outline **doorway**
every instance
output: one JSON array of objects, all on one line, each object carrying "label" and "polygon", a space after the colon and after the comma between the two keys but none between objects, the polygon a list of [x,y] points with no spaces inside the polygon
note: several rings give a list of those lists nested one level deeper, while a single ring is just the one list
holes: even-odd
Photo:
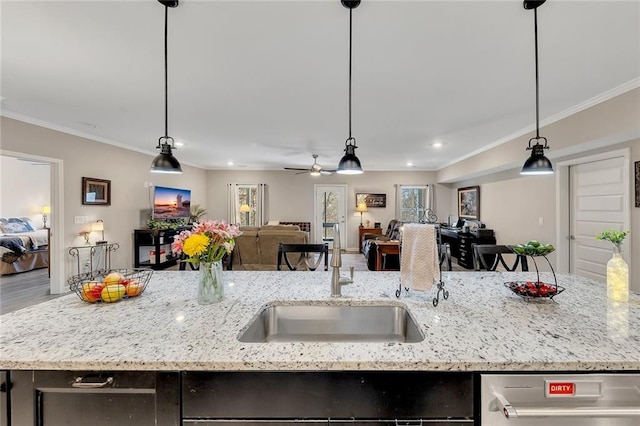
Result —
[{"label": "doorway", "polygon": [[47,224],[49,228],[49,272],[46,277],[49,281],[50,294],[61,294],[69,291],[66,281],[65,270],[63,261],[64,257],[64,244],[61,235],[64,235],[63,176],[63,164],[62,160],[53,158],[4,150],[0,150],[0,155],[9,157],[18,158],[39,163],[48,163],[49,167],[49,190],[50,212]]},{"label": "doorway", "polygon": [[[559,270],[590,278],[600,282],[606,282],[606,263],[611,258],[612,248],[607,244],[595,239],[595,235],[603,230],[612,228],[622,230],[630,229],[630,208],[629,175],[630,153],[628,148],[560,163],[558,169],[558,194],[565,194],[559,198],[558,257]],[[623,256],[627,259],[631,259],[630,244],[623,244]]]},{"label": "doorway", "polygon": [[314,217],[315,243],[328,243],[331,248],[333,246],[334,238],[333,224],[339,224],[340,232],[340,248],[346,248],[346,237],[347,233],[346,224],[346,213],[347,209],[346,202],[346,197],[347,185],[314,185]]}]

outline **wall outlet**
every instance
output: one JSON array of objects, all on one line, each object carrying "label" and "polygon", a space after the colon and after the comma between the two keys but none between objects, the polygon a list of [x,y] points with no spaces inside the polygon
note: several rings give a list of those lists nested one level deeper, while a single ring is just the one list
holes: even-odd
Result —
[{"label": "wall outlet", "polygon": [[77,224],[83,224],[88,222],[88,217],[86,216],[75,216],[74,219],[74,223]]},{"label": "wall outlet", "polygon": [[544,221],[543,217],[539,217],[539,221],[538,222],[540,226],[543,226],[544,225]]},{"label": "wall outlet", "polygon": [[144,182],[144,187],[147,188],[153,187],[153,183],[151,182]]}]

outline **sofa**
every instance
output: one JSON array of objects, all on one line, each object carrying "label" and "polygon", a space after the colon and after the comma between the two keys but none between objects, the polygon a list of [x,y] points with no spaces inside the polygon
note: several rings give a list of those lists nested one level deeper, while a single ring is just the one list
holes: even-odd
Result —
[{"label": "sofa", "polygon": [[277,270],[278,245],[281,243],[308,244],[309,238],[308,233],[301,230],[299,226],[293,225],[265,225],[260,227],[252,226],[245,226],[239,227],[243,234],[236,239],[236,245],[231,255],[231,261],[228,267],[235,270]]},{"label": "sofa", "polygon": [[[393,219],[388,224],[386,231],[383,235],[366,233],[362,235],[362,240],[363,254],[366,258],[367,264],[369,270],[375,270],[377,249],[376,241],[380,241],[399,240],[401,229],[403,222]],[[391,255],[387,255],[386,263],[385,265],[386,269],[399,269],[400,265],[398,256]]]}]

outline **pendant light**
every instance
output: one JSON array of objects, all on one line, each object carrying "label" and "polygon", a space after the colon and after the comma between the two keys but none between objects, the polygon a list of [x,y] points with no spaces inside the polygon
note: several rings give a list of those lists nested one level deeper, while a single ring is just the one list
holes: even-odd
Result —
[{"label": "pendant light", "polygon": [[173,8],[178,6],[178,0],[157,0],[165,6],[165,20],[164,43],[164,60],[165,104],[165,132],[164,136],[160,137],[156,148],[161,150],[160,154],[155,157],[152,163],[150,171],[156,173],[182,174],[182,170],[179,161],[172,155],[172,149],[176,149],[173,138],[168,136],[168,100],[167,67],[167,33],[168,11],[169,7]]},{"label": "pendant light", "polygon": [[341,2],[343,6],[349,9],[349,93],[349,136],[345,143],[345,154],[340,161],[337,170],[337,174],[361,174],[363,171],[360,161],[355,154],[356,144],[356,140],[352,137],[351,126],[351,100],[352,60],[352,10],[360,5],[360,0],[342,0]]},{"label": "pendant light", "polygon": [[[538,47],[537,24],[537,8],[543,4],[547,0],[524,0],[523,5],[526,10],[534,9],[534,27],[535,49],[535,72],[536,94],[536,136],[530,139],[527,149],[532,151],[531,155],[525,162],[520,173],[523,175],[534,175],[553,174],[553,167],[550,161],[544,154],[544,150],[549,148],[546,138],[539,136],[539,84],[538,61]],[[544,140],[544,146],[539,142]],[[536,143],[532,146],[533,140]]]}]

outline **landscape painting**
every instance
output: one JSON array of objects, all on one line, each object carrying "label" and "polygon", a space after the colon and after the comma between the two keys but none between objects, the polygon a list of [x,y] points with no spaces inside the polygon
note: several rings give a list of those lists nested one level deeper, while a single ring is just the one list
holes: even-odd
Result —
[{"label": "landscape painting", "polygon": [[163,187],[155,187],[153,211],[153,219],[156,220],[171,219],[184,218],[188,219],[190,216],[191,190]]}]

